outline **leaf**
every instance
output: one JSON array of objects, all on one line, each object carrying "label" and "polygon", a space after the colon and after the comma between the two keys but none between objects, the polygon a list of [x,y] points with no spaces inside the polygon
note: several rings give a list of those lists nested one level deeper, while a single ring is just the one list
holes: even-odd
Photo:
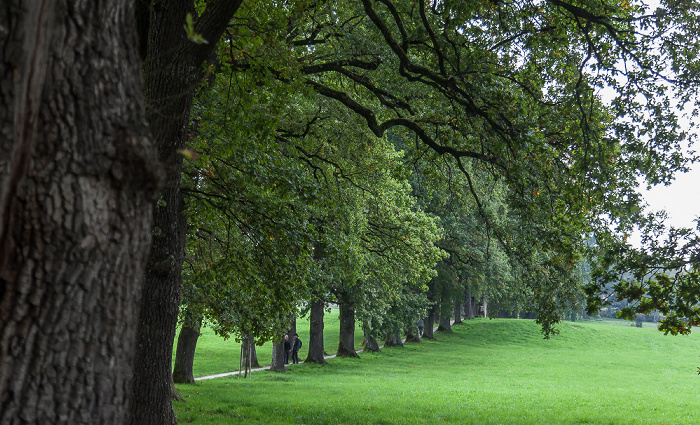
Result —
[{"label": "leaf", "polygon": [[184,26],[183,26],[186,32],[188,39],[192,41],[197,44],[208,44],[208,41],[200,34],[195,32],[193,24],[193,18],[191,13],[187,13],[186,18],[186,22]]}]

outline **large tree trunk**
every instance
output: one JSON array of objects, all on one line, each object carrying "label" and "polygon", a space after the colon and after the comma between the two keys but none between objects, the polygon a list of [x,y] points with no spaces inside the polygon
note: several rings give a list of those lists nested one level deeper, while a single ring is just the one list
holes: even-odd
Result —
[{"label": "large tree trunk", "polygon": [[193,367],[194,357],[197,343],[201,328],[202,316],[193,317],[189,310],[186,314],[186,318],[181,328],[178,338],[174,368],[173,369],[173,379],[174,383],[183,383],[194,384]]},{"label": "large tree trunk", "polygon": [[[180,296],[180,286],[186,227],[186,222],[182,212],[184,206],[180,185],[182,157],[176,152],[184,147],[189,114],[197,78],[179,51],[183,39],[182,22],[191,8],[187,1],[173,1],[168,4],[160,3],[151,5],[151,35],[148,39],[144,86],[149,107],[147,116],[158,150],[160,160],[165,164],[167,176],[166,185],[155,208],[153,224],[153,239],[144,286],[139,327],[136,372],[134,380],[134,401],[132,405],[130,423],[134,425],[166,425],[176,423],[170,391],[172,347],[176,327]],[[175,57],[182,68],[178,70],[172,61]]]},{"label": "large tree trunk", "polygon": [[428,315],[424,321],[424,325],[423,338],[434,339],[434,330],[433,332],[435,321],[435,317],[438,309],[438,305],[434,304],[428,311]]},{"label": "large tree trunk", "polygon": [[150,242],[151,206],[159,184],[158,164],[146,128],[132,1],[5,0],[0,8],[0,240],[0,424],[123,424],[128,410],[134,361],[136,323],[146,256]]},{"label": "large tree trunk", "polygon": [[171,402],[171,367],[173,343],[176,329],[179,304],[181,271],[182,262],[176,259],[184,257],[184,224],[180,209],[183,201],[179,190],[172,188],[173,179],[169,178],[166,184],[170,186],[161,195],[161,201],[154,211],[154,220],[153,243],[151,249],[147,271],[144,282],[144,291],[140,311],[136,367],[134,381],[134,401],[132,408],[131,424],[172,424],[176,422]]},{"label": "large tree trunk", "polygon": [[339,343],[337,353],[337,357],[352,357],[359,358],[359,356],[356,352],[354,346],[355,319],[353,305],[347,302],[341,302],[339,306],[339,317],[340,321],[339,338]]},{"label": "large tree trunk", "polygon": [[133,381],[134,401],[131,406],[129,422],[133,425],[159,425],[176,423],[171,401],[171,357],[180,297],[180,283],[185,239],[186,221],[182,213],[183,201],[180,186],[182,156],[178,153],[185,145],[191,105],[194,93],[201,79],[204,60],[211,52],[242,0],[216,0],[209,3],[194,27],[210,43],[197,45],[187,38],[183,25],[187,13],[194,13],[194,0],[172,0],[167,2],[139,2],[139,13],[136,17],[139,27],[145,74],[144,85],[148,108],[147,117],[158,151],[159,159],[164,163],[166,171],[166,183],[155,209],[153,225],[153,240],[144,282],[139,325],[135,376]]},{"label": "large tree trunk", "polygon": [[324,323],[324,302],[321,300],[311,302],[310,315],[310,331],[308,347],[308,354],[305,363],[310,363],[325,364],[327,363],[324,357],[324,341],[323,337]]},{"label": "large tree trunk", "polygon": [[379,352],[380,348],[378,342],[374,336],[371,327],[368,323],[363,323],[363,347],[364,347],[363,351],[368,352]]}]

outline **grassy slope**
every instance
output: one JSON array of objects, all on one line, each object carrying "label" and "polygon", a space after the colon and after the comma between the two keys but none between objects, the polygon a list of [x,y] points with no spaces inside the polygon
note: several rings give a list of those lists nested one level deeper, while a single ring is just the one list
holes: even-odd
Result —
[{"label": "grassy slope", "polygon": [[700,336],[678,337],[665,336],[652,328],[637,328],[588,322],[562,323],[560,335],[545,341],[533,321],[476,319],[455,327],[455,334],[440,335],[438,341],[426,341],[401,348],[384,349],[380,354],[366,354],[360,359],[333,359],[328,366],[298,365],[283,374],[260,372],[250,380],[224,378],[178,387],[188,402],[175,404],[180,423],[215,424],[245,423],[254,424],[438,424],[689,424],[700,423],[700,411],[696,409],[697,378],[696,369],[700,362]]}]

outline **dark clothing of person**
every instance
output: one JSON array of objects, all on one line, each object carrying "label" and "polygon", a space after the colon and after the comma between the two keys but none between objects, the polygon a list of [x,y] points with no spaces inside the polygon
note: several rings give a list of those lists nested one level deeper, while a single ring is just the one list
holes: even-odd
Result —
[{"label": "dark clothing of person", "polygon": [[284,343],[284,364],[289,364],[289,356],[291,349],[291,345],[289,340],[285,340]]},{"label": "dark clothing of person", "polygon": [[299,350],[302,346],[302,341],[298,338],[293,341],[292,350],[292,360],[294,364],[298,364],[299,363],[298,352]]},{"label": "dark clothing of person", "polygon": [[422,336],[423,333],[424,323],[422,318],[420,318],[418,322],[419,336]]}]

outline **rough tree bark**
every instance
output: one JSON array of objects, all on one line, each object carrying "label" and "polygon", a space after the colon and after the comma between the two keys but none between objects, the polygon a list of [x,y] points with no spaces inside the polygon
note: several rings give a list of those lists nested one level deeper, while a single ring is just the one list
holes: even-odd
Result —
[{"label": "rough tree bark", "polygon": [[297,333],[297,328],[296,324],[297,318],[295,314],[290,315],[290,326],[288,331],[288,335],[291,342],[293,335]]},{"label": "rough tree bark", "polygon": [[200,334],[202,319],[202,315],[196,315],[196,317],[188,310],[185,314],[185,319],[181,328],[178,338],[176,349],[175,363],[173,369],[173,379],[174,383],[187,383],[191,384],[195,383],[193,372],[193,364],[197,341]]},{"label": "rough tree bark", "polygon": [[183,28],[187,12],[194,14],[194,0],[172,0],[167,2],[138,0],[136,19],[139,27],[140,52],[142,56],[144,73],[144,89],[148,107],[147,116],[159,157],[166,169],[166,182],[154,211],[153,240],[143,284],[143,296],[140,308],[136,365],[133,383],[134,401],[131,406],[129,423],[133,425],[159,425],[176,423],[171,401],[172,353],[180,296],[180,284],[185,238],[186,221],[182,214],[183,200],[180,185],[182,158],[178,151],[185,146],[190,110],[194,93],[202,78],[203,63],[217,45],[217,41],[243,0],[216,0],[208,2],[205,10],[196,21],[194,30],[208,40],[208,44],[196,44],[188,39]]},{"label": "rough tree bark", "polygon": [[308,350],[308,354],[305,363],[313,362],[319,364],[325,364],[327,363],[324,357],[324,341],[323,337],[324,323],[324,304],[323,300],[316,300],[311,303],[310,314],[310,321]]},{"label": "rough tree bark", "polygon": [[350,357],[359,358],[359,356],[356,352],[354,346],[355,319],[354,314],[354,308],[352,304],[348,302],[340,302],[339,307],[339,318],[340,322],[339,333],[339,343],[337,353],[337,357]]},{"label": "rough tree bark", "polygon": [[0,243],[0,424],[123,424],[128,408],[134,360],[136,326],[146,254],[150,243],[151,206],[162,178],[146,125],[132,2],[121,0],[69,1],[5,0],[0,8]]}]

